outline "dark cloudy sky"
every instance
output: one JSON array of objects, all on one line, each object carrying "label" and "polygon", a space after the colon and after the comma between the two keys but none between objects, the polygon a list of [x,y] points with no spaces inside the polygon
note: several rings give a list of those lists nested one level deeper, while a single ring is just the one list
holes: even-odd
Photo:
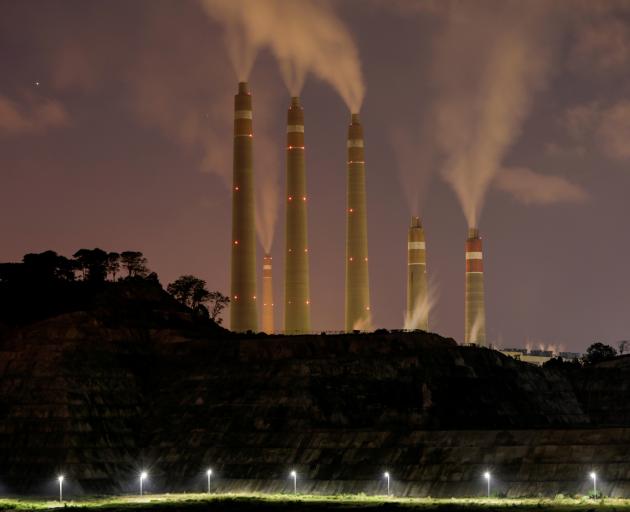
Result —
[{"label": "dark cloudy sky", "polygon": [[[630,2],[427,2],[407,0],[339,0],[323,4],[351,37],[357,49],[366,92],[361,112],[365,128],[372,311],[375,327],[401,328],[405,306],[406,234],[410,215],[420,210],[426,228],[429,279],[437,301],[429,319],[432,330],[461,340],[463,331],[464,251],[471,189],[480,191],[475,212],[485,243],[487,328],[490,341],[503,346],[553,344],[579,351],[595,340],[613,343],[630,337],[630,228]],[[223,27],[195,0],[71,1],[0,0],[0,200],[1,260],[16,261],[25,253],[53,249],[68,256],[80,247],[143,251],[164,285],[185,272],[199,275],[214,289],[229,292],[230,194],[225,184],[231,173],[232,100],[237,80],[226,51]],[[346,105],[330,82],[309,74],[302,94],[306,123],[313,328],[317,330],[339,330],[343,324],[345,205],[345,139],[349,113]],[[254,96],[256,180],[260,188],[283,187],[285,115],[289,97],[273,53],[262,45],[250,76]],[[280,198],[273,244],[276,304],[281,304],[283,228]],[[273,207],[265,211],[268,226],[274,218]]]}]

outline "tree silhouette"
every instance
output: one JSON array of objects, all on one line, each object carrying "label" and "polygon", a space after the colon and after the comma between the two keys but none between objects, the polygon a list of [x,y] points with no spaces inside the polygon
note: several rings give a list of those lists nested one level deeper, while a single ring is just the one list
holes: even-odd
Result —
[{"label": "tree silhouette", "polygon": [[106,271],[108,275],[111,275],[112,281],[116,281],[116,276],[120,269],[120,261],[121,257],[119,253],[115,252],[110,252],[107,254],[106,265]]},{"label": "tree silhouette", "polygon": [[58,279],[65,281],[74,281],[74,265],[72,261],[65,257],[57,254],[55,251],[49,250],[42,253],[32,253],[26,254],[23,258],[23,265],[22,269],[26,275],[24,279],[35,282],[38,281],[48,281]]},{"label": "tree silhouette", "polygon": [[120,254],[121,262],[123,267],[127,272],[127,277],[145,277],[149,271],[147,267],[147,260],[141,252],[133,251],[125,251]]},{"label": "tree silhouette", "polygon": [[192,275],[183,275],[175,281],[167,286],[167,291],[178,301],[196,312],[202,312],[218,324],[222,323],[222,319],[219,315],[229,302],[229,298],[217,291],[209,292],[206,288],[206,282],[203,280]]},{"label": "tree silhouette", "polygon": [[215,291],[210,293],[209,302],[210,306],[209,311],[209,317],[213,320],[218,324],[222,324],[222,318],[219,316],[225,307],[230,303],[230,298],[217,291]]},{"label": "tree silhouette", "polygon": [[206,282],[203,280],[192,275],[183,275],[167,286],[167,292],[171,294],[177,301],[190,308],[196,310],[202,304],[208,301],[210,297],[210,293],[206,288]]},{"label": "tree silhouette", "polygon": [[93,249],[80,249],[73,255],[78,266],[82,270],[83,279],[93,282],[101,282],[105,280],[107,273],[106,267],[108,255],[106,252],[98,248]]},{"label": "tree silhouette", "polygon": [[612,346],[604,344],[600,342],[596,342],[591,345],[587,348],[586,352],[582,359],[585,365],[593,365],[600,362],[612,359],[617,356],[617,352]]}]

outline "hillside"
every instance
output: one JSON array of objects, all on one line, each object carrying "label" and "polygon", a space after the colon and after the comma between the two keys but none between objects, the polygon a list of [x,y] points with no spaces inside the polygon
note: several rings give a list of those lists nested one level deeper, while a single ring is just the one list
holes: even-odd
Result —
[{"label": "hillside", "polygon": [[612,493],[630,490],[630,422],[627,385],[630,369],[624,359],[574,373],[543,369],[515,361],[493,350],[459,346],[452,340],[428,333],[396,333],[301,336],[237,336],[209,321],[199,322],[160,289],[130,284],[95,302],[92,307],[5,331],[0,344],[0,480],[5,492],[54,493],[56,472],[67,474],[67,492],[114,492],[135,490],[137,474],[144,467],[151,472],[148,488],[158,491],[203,489],[205,468],[211,465],[217,476],[216,485],[225,490],[286,490],[288,470],[297,469],[304,489],[316,492],[382,492],[382,471],[389,469],[397,493],[443,495],[480,493],[479,474],[489,467],[497,476],[497,487],[513,494],[576,492],[589,486],[584,476],[593,463],[602,469],[602,482]]}]

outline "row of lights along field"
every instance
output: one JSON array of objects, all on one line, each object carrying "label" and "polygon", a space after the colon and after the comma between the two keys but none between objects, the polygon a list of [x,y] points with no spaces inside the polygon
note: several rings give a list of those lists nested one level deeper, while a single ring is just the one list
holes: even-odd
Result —
[{"label": "row of lights along field", "polygon": [[[145,494],[144,489],[144,483],[149,477],[148,472],[142,471],[139,475],[139,495],[142,496]],[[297,471],[293,470],[288,474],[293,484],[293,492],[296,496],[298,493],[298,476]],[[483,476],[487,484],[487,497],[491,498],[491,486],[492,476],[489,471],[484,471]],[[383,477],[386,482],[387,496],[392,496],[391,487],[390,473],[387,471],[383,473]],[[59,484],[59,501],[63,503],[63,484],[65,479],[64,475],[60,475],[56,478]],[[212,469],[207,469],[206,473],[207,479],[207,493],[211,495],[212,489],[211,485],[213,472]],[[589,475],[593,483],[593,497],[597,497],[597,474],[593,470]]]}]

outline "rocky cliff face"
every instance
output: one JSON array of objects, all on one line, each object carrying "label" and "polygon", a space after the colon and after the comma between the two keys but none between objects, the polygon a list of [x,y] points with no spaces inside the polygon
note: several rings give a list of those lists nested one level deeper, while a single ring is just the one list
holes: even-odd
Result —
[{"label": "rocky cliff face", "polygon": [[224,490],[285,490],[289,488],[288,470],[297,469],[302,490],[318,492],[383,492],[382,472],[389,469],[396,493],[442,495],[480,494],[485,490],[479,476],[488,467],[496,476],[497,488],[515,495],[587,491],[586,473],[597,466],[604,489],[615,493],[630,492],[630,437],[628,409],[628,366],[619,362],[584,371],[577,377],[520,363],[491,350],[457,346],[454,341],[425,333],[398,333],[277,337],[239,337],[214,328],[196,326],[182,311],[154,304],[142,321],[107,311],[78,312],[5,333],[0,344],[0,481],[5,491],[53,493],[57,471],[67,474],[67,492],[114,492],[135,490],[140,469],[151,471],[147,487],[156,491],[203,489],[206,467],[213,466],[217,487]]}]

